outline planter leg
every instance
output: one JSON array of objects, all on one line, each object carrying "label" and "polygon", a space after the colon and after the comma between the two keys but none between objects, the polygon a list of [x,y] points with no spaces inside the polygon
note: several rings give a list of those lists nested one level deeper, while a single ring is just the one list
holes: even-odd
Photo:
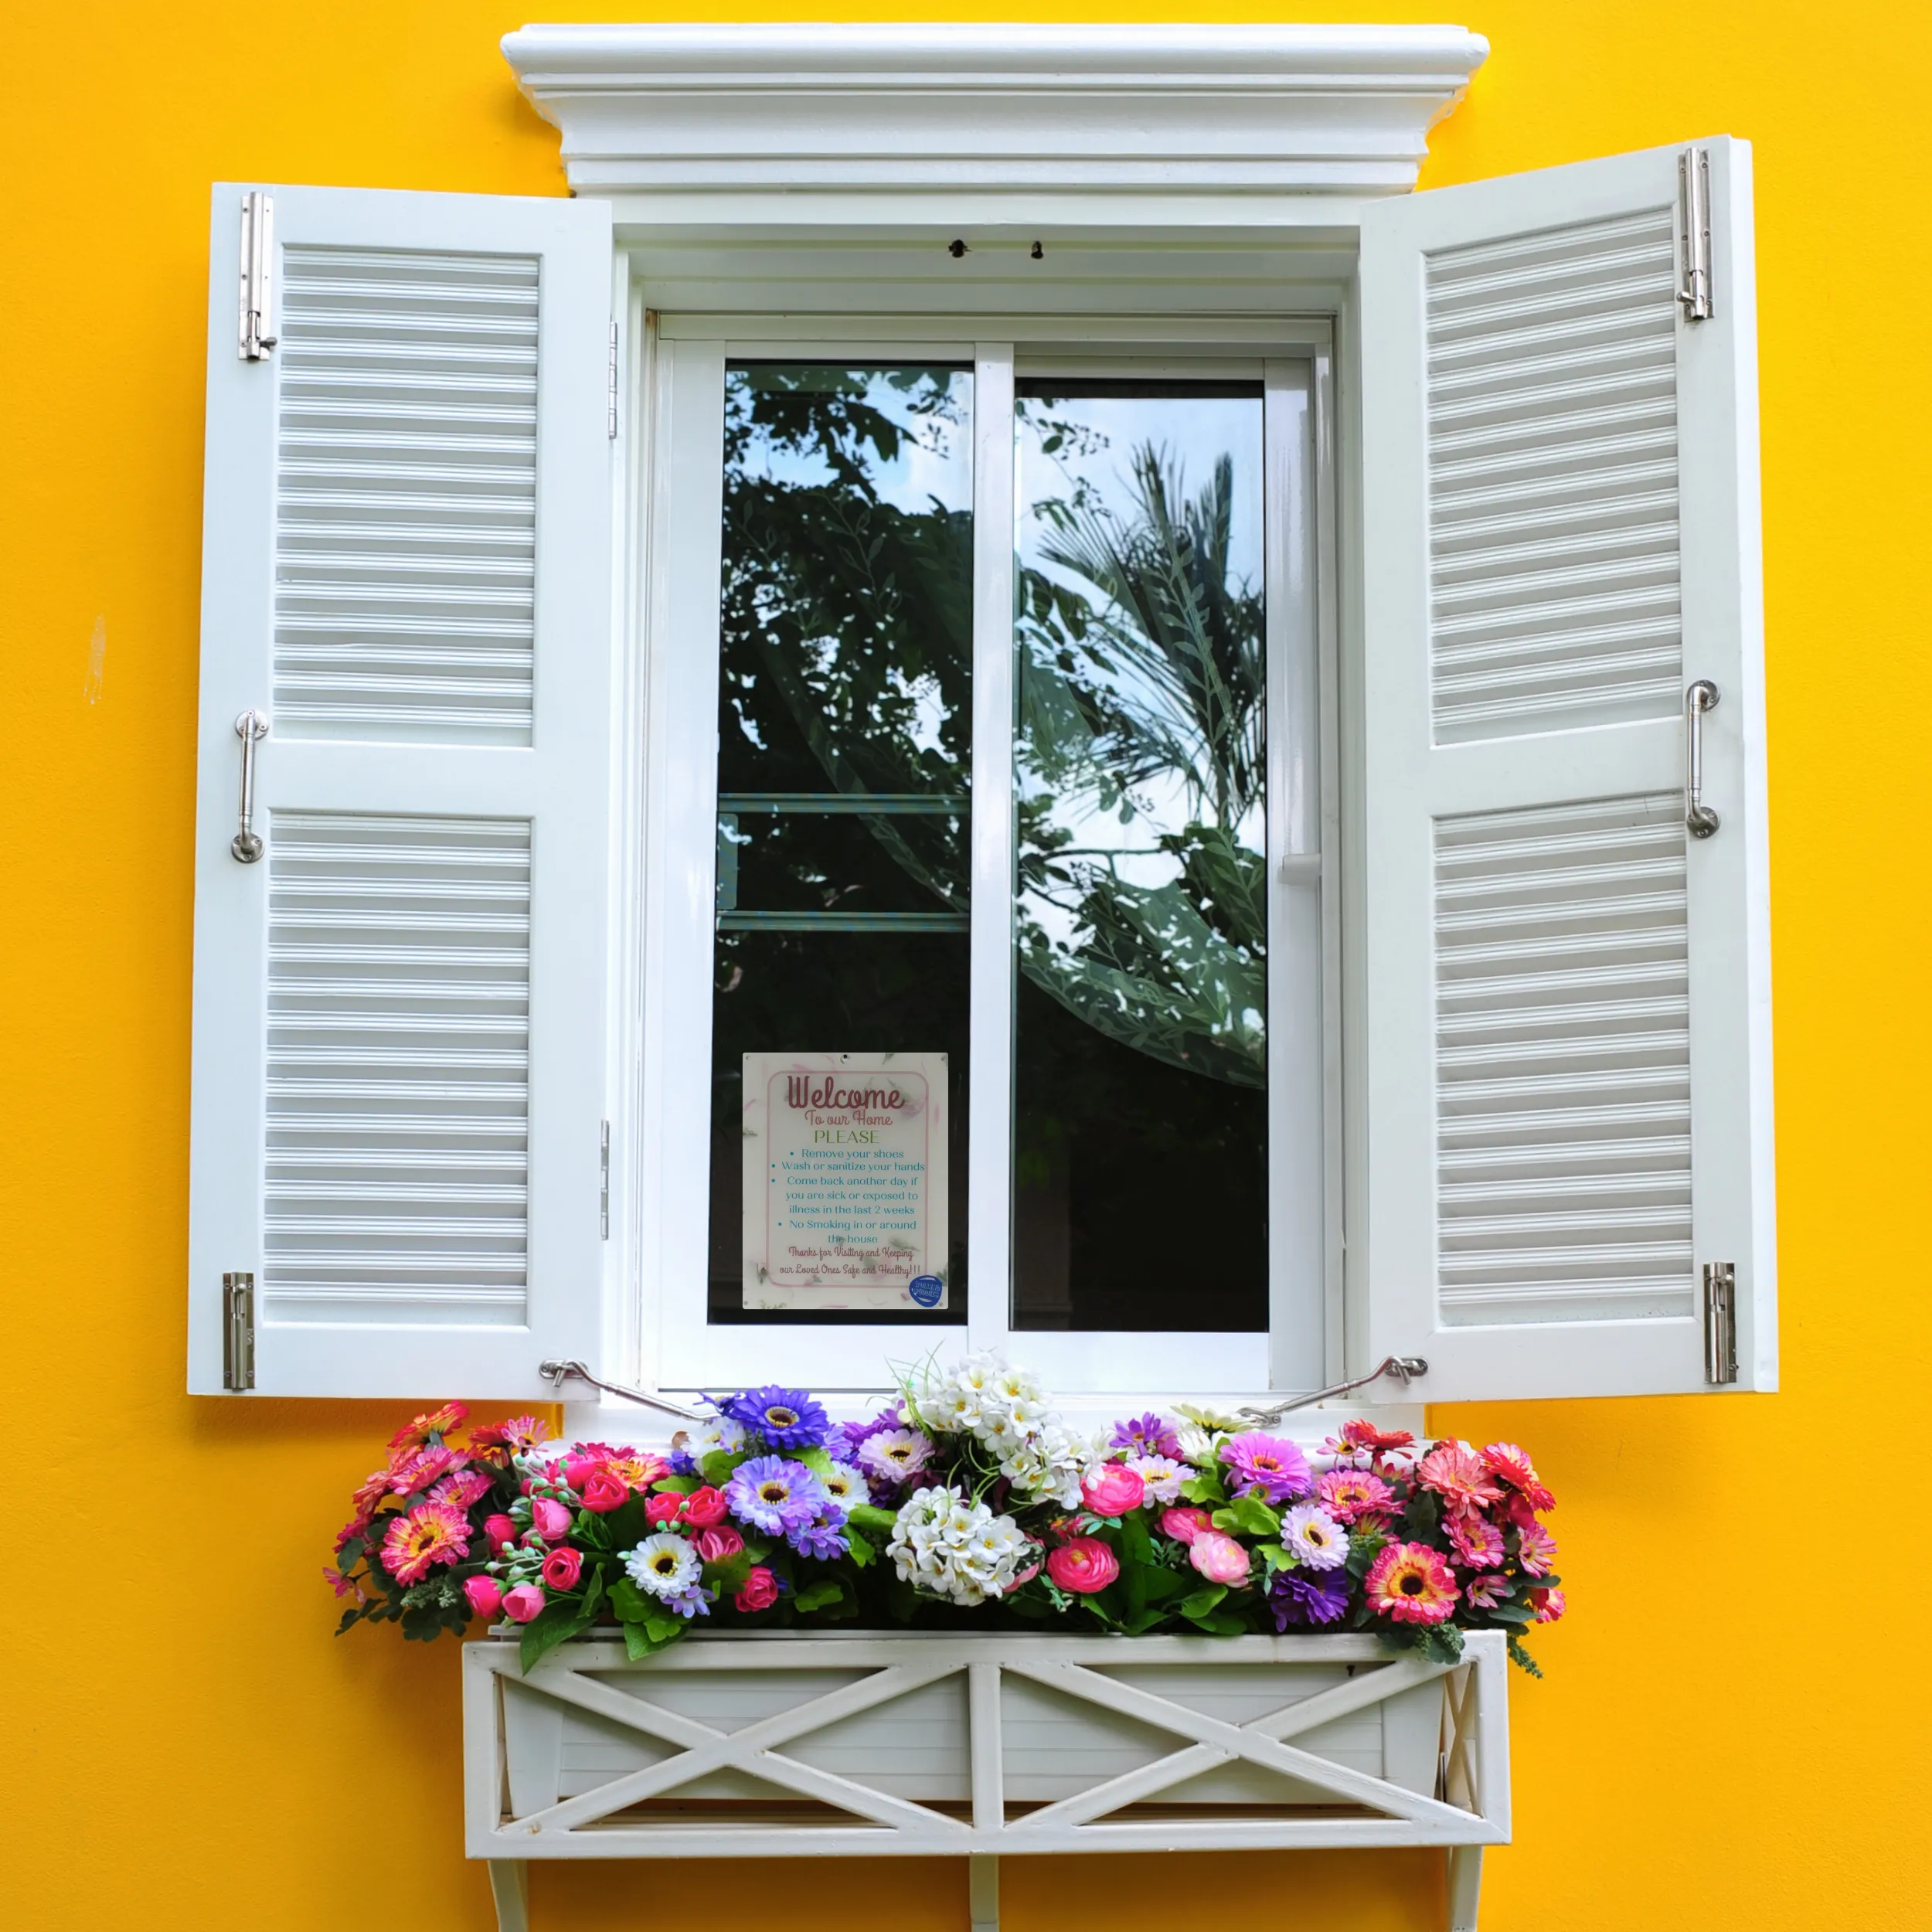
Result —
[{"label": "planter leg", "polygon": [[529,1932],[528,1865],[526,1860],[488,1860],[488,1866],[496,1912],[498,1932]]},{"label": "planter leg", "polygon": [[1447,1919],[1449,1932],[1478,1932],[1478,1911],[1482,1856],[1481,1845],[1458,1845],[1449,1849],[1447,1870]]},{"label": "planter leg", "polygon": [[971,1932],[998,1932],[998,1857],[995,1855],[968,1856],[969,1909]]}]

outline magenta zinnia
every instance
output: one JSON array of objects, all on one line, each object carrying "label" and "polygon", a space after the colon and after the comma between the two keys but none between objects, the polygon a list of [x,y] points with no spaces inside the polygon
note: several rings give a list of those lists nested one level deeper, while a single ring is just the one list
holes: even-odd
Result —
[{"label": "magenta zinnia", "polygon": [[1436,1624],[1446,1621],[1454,1612],[1458,1594],[1452,1573],[1443,1557],[1428,1546],[1414,1542],[1388,1545],[1376,1557],[1365,1580],[1365,1594],[1376,1612],[1400,1623]]},{"label": "magenta zinnia", "polygon": [[1234,1437],[1221,1444],[1219,1454],[1229,1471],[1230,1488],[1236,1495],[1258,1493],[1270,1504],[1309,1495],[1314,1486],[1311,1473],[1299,1448],[1293,1442],[1253,1431]]},{"label": "magenta zinnia", "polygon": [[382,1553],[382,1562],[400,1583],[407,1587],[423,1581],[433,1566],[467,1556],[468,1526],[464,1515],[440,1505],[425,1502],[391,1520]]}]

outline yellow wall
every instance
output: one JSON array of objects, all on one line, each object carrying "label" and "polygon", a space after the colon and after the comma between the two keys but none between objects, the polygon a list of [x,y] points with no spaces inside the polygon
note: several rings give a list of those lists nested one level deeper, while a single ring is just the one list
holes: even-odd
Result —
[{"label": "yellow wall", "polygon": [[[366,1631],[337,1644],[317,1567],[391,1406],[187,1400],[183,1388],[192,825],[208,182],[216,178],[550,194],[561,190],[553,134],[518,100],[495,43],[518,14],[460,0],[64,3],[12,14],[0,154],[3,599],[5,1156],[0,1176],[12,1396],[4,1522],[9,1747],[0,1921],[24,1931],[488,1925],[485,1883],[459,1855],[455,1645],[423,1650]],[[1739,1927],[1761,1932],[1932,1923],[1923,1900],[1926,1590],[1913,1389],[1932,1357],[1920,1250],[1925,1151],[1928,660],[1924,642],[1927,236],[1920,131],[1931,17],[1916,1],[1486,0],[1464,16],[1495,48],[1424,176],[1434,185],[1725,131],[1757,144],[1786,1393],[1778,1397],[1549,1404],[1438,1413],[1439,1429],[1523,1440],[1556,1486],[1573,1620],[1540,1643],[1549,1679],[1515,1687],[1517,1843],[1490,1859],[1488,1932]],[[1421,1854],[1009,1862],[1010,1932],[1195,1920],[1418,1929],[1435,1922],[1435,1861]],[[963,1927],[963,1878],[943,1866],[543,1869],[537,1925],[757,1927]],[[1298,16],[1454,19],[1453,7],[1364,5]]]}]

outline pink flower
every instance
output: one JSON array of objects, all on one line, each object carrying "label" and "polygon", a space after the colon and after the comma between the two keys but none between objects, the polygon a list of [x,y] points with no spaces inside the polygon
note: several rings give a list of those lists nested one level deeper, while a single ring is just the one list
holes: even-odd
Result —
[{"label": "pink flower", "polygon": [[368,1601],[366,1594],[355,1579],[331,1566],[325,1566],[322,1573],[325,1580],[332,1585],[338,1599],[352,1592],[359,1606]]},{"label": "pink flower", "polygon": [[662,1492],[651,1495],[645,1500],[647,1520],[653,1528],[661,1528],[676,1520],[685,1499],[682,1493]]},{"label": "pink flower", "polygon": [[1318,1481],[1317,1489],[1322,1505],[1339,1522],[1347,1523],[1393,1513],[1396,1505],[1394,1492],[1380,1476],[1351,1468],[1338,1468],[1325,1473]]},{"label": "pink flower", "polygon": [[436,1504],[424,1502],[391,1519],[382,1553],[383,1565],[406,1587],[423,1581],[434,1566],[449,1563],[468,1555],[468,1525],[462,1515]]},{"label": "pink flower", "polygon": [[691,1539],[702,1561],[712,1563],[723,1563],[742,1551],[744,1546],[741,1534],[729,1525],[700,1529]]},{"label": "pink flower", "polygon": [[448,1475],[434,1485],[429,1492],[430,1501],[465,1512],[491,1488],[491,1478],[480,1468],[466,1468]]},{"label": "pink flower", "polygon": [[1161,1516],[1159,1526],[1163,1533],[1179,1542],[1191,1544],[1199,1534],[1212,1528],[1210,1512],[1198,1506],[1182,1505],[1166,1509]]},{"label": "pink flower", "polygon": [[545,1599],[542,1590],[533,1584],[525,1583],[515,1586],[502,1597],[502,1611],[513,1621],[526,1624],[532,1621],[544,1607]]},{"label": "pink flower", "polygon": [[366,1526],[377,1504],[389,1491],[392,1478],[390,1468],[386,1467],[373,1473],[352,1493],[352,1501],[355,1520]]},{"label": "pink flower", "polygon": [[497,1469],[508,1468],[513,1455],[532,1451],[549,1433],[546,1423],[534,1416],[525,1416],[477,1427],[470,1434],[470,1449],[477,1459]]},{"label": "pink flower", "polygon": [[579,1494],[583,1507],[597,1514],[605,1514],[614,1510],[628,1500],[630,1492],[627,1484],[600,1464],[582,1485]]},{"label": "pink flower", "polygon": [[1465,1443],[1443,1443],[1422,1459],[1417,1471],[1420,1485],[1445,1498],[1454,1508],[1492,1503],[1500,1500],[1502,1494],[1483,1461]]},{"label": "pink flower", "polygon": [[1191,1541],[1189,1553],[1189,1562],[1195,1569],[1210,1582],[1228,1585],[1239,1584],[1247,1578],[1250,1566],[1249,1553],[1238,1541],[1223,1532],[1209,1528],[1197,1533]]},{"label": "pink flower", "polygon": [[544,1559],[539,1571],[543,1582],[553,1590],[569,1590],[575,1587],[580,1575],[583,1557],[575,1548],[564,1547],[551,1550]]},{"label": "pink flower", "polygon": [[1509,1584],[1507,1578],[1500,1573],[1475,1577],[1464,1585],[1464,1599],[1473,1609],[1492,1610],[1508,1600]]},{"label": "pink flower", "polygon": [[571,1488],[581,1492],[585,1485],[599,1466],[600,1458],[580,1453],[565,1457],[563,1465],[566,1481]]},{"label": "pink flower", "polygon": [[1366,1461],[1372,1466],[1389,1453],[1412,1449],[1415,1440],[1412,1433],[1406,1430],[1383,1431],[1366,1420],[1355,1420],[1344,1424],[1336,1437],[1328,1439],[1322,1446],[1325,1452],[1355,1463]]},{"label": "pink flower", "polygon": [[709,1528],[721,1522],[727,1512],[723,1495],[714,1487],[704,1485],[682,1498],[682,1519],[696,1528]]},{"label": "pink flower", "polygon": [[1531,1576],[1539,1577],[1548,1574],[1557,1551],[1556,1543],[1546,1529],[1532,1520],[1529,1524],[1519,1529],[1518,1534],[1518,1563],[1524,1572]]},{"label": "pink flower", "polygon": [[463,1589],[471,1614],[486,1618],[495,1617],[503,1607],[503,1592],[496,1580],[487,1575],[478,1574],[465,1580]]},{"label": "pink flower", "polygon": [[776,1577],[770,1569],[762,1565],[752,1567],[743,1587],[733,1595],[733,1604],[742,1612],[755,1613],[769,1607],[777,1600],[780,1593]]},{"label": "pink flower", "polygon": [[546,1543],[558,1540],[568,1532],[573,1518],[568,1509],[553,1498],[540,1497],[534,1499],[532,1505],[532,1528]]},{"label": "pink flower", "polygon": [[651,1453],[631,1450],[621,1454],[614,1454],[606,1458],[606,1466],[610,1472],[627,1484],[634,1492],[643,1492],[669,1474],[669,1465],[663,1458]]},{"label": "pink flower", "polygon": [[1236,1494],[1257,1494],[1272,1504],[1310,1494],[1315,1487],[1311,1472],[1299,1448],[1291,1441],[1252,1431],[1231,1437],[1220,1444],[1219,1455],[1228,1468],[1230,1488]]},{"label": "pink flower", "polygon": [[1046,1559],[1047,1572],[1053,1582],[1063,1590],[1080,1594],[1093,1594],[1104,1589],[1117,1578],[1120,1567],[1115,1554],[1104,1543],[1091,1536],[1078,1536],[1050,1552]]},{"label": "pink flower", "polygon": [[1082,1497],[1088,1509],[1099,1517],[1116,1519],[1140,1508],[1145,1498],[1145,1485],[1139,1475],[1121,1464],[1110,1462],[1100,1466],[1082,1479]]},{"label": "pink flower", "polygon": [[468,1458],[444,1447],[420,1450],[403,1456],[393,1464],[389,1472],[389,1486],[393,1494],[406,1496],[420,1493],[449,1472],[462,1468]]},{"label": "pink flower", "polygon": [[1536,1611],[1534,1621],[1538,1624],[1552,1623],[1560,1619],[1567,1609],[1565,1593],[1560,1588],[1534,1590],[1529,1593],[1529,1599]]},{"label": "pink flower", "polygon": [[1482,1451],[1483,1460],[1490,1471],[1522,1495],[1535,1511],[1550,1511],[1556,1506],[1553,1494],[1541,1482],[1527,1454],[1517,1444],[1494,1442]]},{"label": "pink flower", "polygon": [[1391,1543],[1378,1554],[1365,1578],[1365,1594],[1376,1613],[1399,1622],[1435,1625],[1446,1621],[1453,1614],[1459,1594],[1451,1570],[1440,1554],[1420,1542]]},{"label": "pink flower", "polygon": [[1457,1561],[1465,1569],[1488,1570],[1502,1564],[1505,1552],[1502,1531],[1478,1513],[1470,1511],[1451,1513],[1446,1526]]},{"label": "pink flower", "polygon": [[457,1427],[469,1413],[466,1404],[454,1401],[431,1413],[419,1416],[390,1439],[388,1447],[392,1453],[426,1445],[433,1436],[439,1440]]},{"label": "pink flower", "polygon": [[515,1543],[519,1533],[514,1521],[509,1515],[498,1513],[487,1517],[484,1526],[484,1531],[492,1556],[498,1556]]}]

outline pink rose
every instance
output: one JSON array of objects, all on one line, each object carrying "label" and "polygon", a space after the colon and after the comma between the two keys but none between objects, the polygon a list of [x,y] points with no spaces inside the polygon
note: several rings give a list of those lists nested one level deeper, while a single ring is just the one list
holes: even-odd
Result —
[{"label": "pink rose", "polygon": [[1212,1529],[1211,1512],[1199,1506],[1184,1505],[1168,1508],[1164,1511],[1160,1519],[1160,1527],[1164,1534],[1184,1543],[1192,1544],[1199,1534]]},{"label": "pink rose", "polygon": [[1063,1590],[1083,1594],[1100,1591],[1115,1580],[1120,1570],[1117,1557],[1107,1544],[1095,1538],[1080,1536],[1049,1553],[1046,1560],[1048,1573],[1053,1582]]},{"label": "pink rose", "polygon": [[538,1498],[532,1504],[532,1529],[546,1542],[557,1541],[568,1532],[572,1520],[571,1512],[562,1504],[550,1498]]},{"label": "pink rose", "polygon": [[467,1579],[463,1587],[471,1613],[487,1619],[496,1616],[502,1607],[503,1594],[496,1580],[487,1575],[478,1574]]},{"label": "pink rose", "polygon": [[543,1591],[535,1585],[526,1583],[515,1586],[503,1596],[501,1605],[503,1613],[515,1622],[526,1624],[533,1620],[545,1606]]},{"label": "pink rose", "polygon": [[744,1546],[741,1535],[729,1525],[700,1529],[691,1539],[702,1562],[712,1563],[721,1563],[740,1553]]},{"label": "pink rose", "polygon": [[541,1565],[540,1575],[544,1583],[556,1590],[574,1589],[579,1580],[583,1561],[580,1553],[573,1548],[564,1547],[550,1550]]},{"label": "pink rose", "polygon": [[717,1489],[706,1485],[698,1488],[683,1498],[682,1519],[696,1527],[706,1528],[721,1523],[727,1511],[723,1496]]},{"label": "pink rose", "polygon": [[1145,1485],[1141,1477],[1121,1464],[1107,1463],[1089,1474],[1082,1481],[1082,1496],[1089,1510],[1102,1518],[1118,1518],[1141,1506],[1145,1497]]},{"label": "pink rose", "polygon": [[759,1612],[776,1603],[780,1594],[777,1580],[772,1571],[764,1566],[753,1566],[743,1587],[733,1596],[733,1604],[742,1612]]},{"label": "pink rose", "polygon": [[676,1519],[685,1499],[682,1495],[672,1492],[652,1494],[646,1501],[647,1520],[654,1527],[661,1527]]},{"label": "pink rose", "polygon": [[597,1460],[586,1454],[566,1457],[563,1465],[566,1480],[570,1488],[581,1492],[585,1485],[598,1466]]},{"label": "pink rose", "polygon": [[505,1514],[493,1514],[486,1519],[484,1529],[491,1554],[497,1556],[515,1543],[519,1532],[512,1519]]},{"label": "pink rose", "polygon": [[628,1499],[630,1491],[628,1484],[606,1468],[600,1466],[579,1488],[582,1507],[597,1514],[607,1513],[616,1509]]},{"label": "pink rose", "polygon": [[1189,1556],[1192,1566],[1210,1582],[1230,1586],[1245,1581],[1249,1572],[1250,1558],[1245,1549],[1233,1537],[1209,1527],[1198,1530],[1190,1541]]}]

